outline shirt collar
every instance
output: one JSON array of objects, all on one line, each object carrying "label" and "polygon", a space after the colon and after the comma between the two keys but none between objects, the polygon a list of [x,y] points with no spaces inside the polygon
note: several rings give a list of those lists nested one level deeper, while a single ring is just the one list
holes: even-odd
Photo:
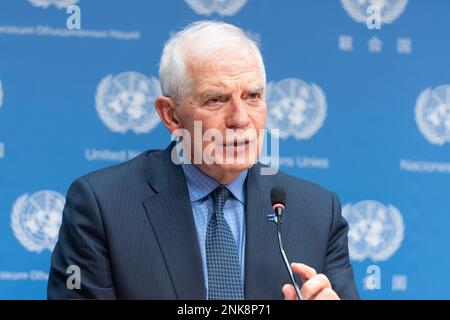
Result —
[{"label": "shirt collar", "polygon": [[[194,202],[202,199],[206,197],[215,189],[221,184],[215,180],[204,173],[196,166],[192,164],[182,163],[182,167],[185,175],[191,201]],[[247,176],[248,170],[245,170],[235,179],[230,183],[225,185],[237,200],[244,204],[245,204],[245,195],[244,186],[245,180]]]}]

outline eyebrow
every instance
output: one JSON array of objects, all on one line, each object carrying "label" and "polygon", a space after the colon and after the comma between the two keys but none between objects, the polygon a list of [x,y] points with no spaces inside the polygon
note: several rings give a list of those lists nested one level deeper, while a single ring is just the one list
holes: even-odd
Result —
[{"label": "eyebrow", "polygon": [[262,92],[264,91],[264,87],[263,86],[259,86],[257,87],[253,87],[253,88],[249,90],[245,90],[245,92]]},{"label": "eyebrow", "polygon": [[211,96],[215,96],[220,95],[218,96],[227,95],[231,94],[227,92],[222,90],[217,89],[213,89],[211,90],[207,90],[203,92],[201,92],[199,96],[202,98],[211,97]]},{"label": "eyebrow", "polygon": [[[199,94],[200,97],[203,98],[214,96],[224,96],[231,95],[231,93],[223,90],[217,89],[209,89]],[[243,91],[247,93],[250,92],[262,92],[264,91],[264,87],[262,86],[257,86]]]}]

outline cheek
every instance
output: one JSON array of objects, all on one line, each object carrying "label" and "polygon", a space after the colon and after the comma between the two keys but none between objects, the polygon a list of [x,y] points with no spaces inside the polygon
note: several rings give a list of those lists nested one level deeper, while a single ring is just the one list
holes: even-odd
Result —
[{"label": "cheek", "polygon": [[202,125],[202,129],[204,133],[208,129],[222,130],[224,128],[226,119],[224,115],[220,112],[206,112],[204,113],[199,113],[195,119],[197,121],[201,121]]},{"label": "cheek", "polygon": [[252,119],[253,122],[256,129],[261,129],[265,128],[266,116],[266,109],[265,107],[253,114]]},{"label": "cheek", "polygon": [[262,120],[263,126],[265,126],[266,118],[267,109],[268,108],[264,107],[262,113],[261,112],[262,116]]},{"label": "cheek", "polygon": [[207,127],[209,119],[202,111],[193,109],[192,108],[190,109],[186,109],[179,113],[182,124],[183,127],[188,130],[193,134],[194,126],[198,126],[198,124],[195,125],[195,122],[200,122],[203,130]]}]

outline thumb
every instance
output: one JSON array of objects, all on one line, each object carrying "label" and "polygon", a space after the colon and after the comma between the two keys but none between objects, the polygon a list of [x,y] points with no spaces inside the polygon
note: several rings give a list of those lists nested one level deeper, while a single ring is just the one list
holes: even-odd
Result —
[{"label": "thumb", "polygon": [[298,300],[298,299],[294,286],[290,284],[286,284],[282,287],[282,291],[284,296],[284,300]]},{"label": "thumb", "polygon": [[292,263],[291,265],[291,269],[298,275],[302,278],[303,282],[305,282],[314,277],[318,274],[317,273],[315,269],[307,265],[300,263]]}]

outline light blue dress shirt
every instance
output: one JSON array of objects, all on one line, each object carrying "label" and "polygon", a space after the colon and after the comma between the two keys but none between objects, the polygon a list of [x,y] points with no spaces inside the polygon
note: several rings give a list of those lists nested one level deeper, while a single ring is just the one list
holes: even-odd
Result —
[{"label": "light blue dress shirt", "polygon": [[[207,298],[208,294],[208,274],[206,258],[206,250],[205,243],[207,226],[213,210],[213,201],[211,192],[221,184],[200,170],[195,165],[182,163],[182,167],[185,175],[194,217],[201,257]],[[226,202],[224,208],[224,216],[232,231],[237,247],[241,268],[241,273],[243,284],[244,282],[245,238],[245,221],[244,217],[245,207],[245,190],[244,186],[247,175],[247,170],[245,170],[233,181],[229,184],[225,185],[233,195]]]}]

